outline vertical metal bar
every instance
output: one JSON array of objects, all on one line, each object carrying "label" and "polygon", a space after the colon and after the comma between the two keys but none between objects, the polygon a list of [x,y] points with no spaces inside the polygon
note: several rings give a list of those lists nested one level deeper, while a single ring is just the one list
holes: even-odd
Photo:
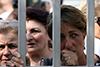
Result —
[{"label": "vertical metal bar", "polygon": [[[96,1],[92,0],[87,0],[87,66],[90,67],[94,67],[94,2]],[[92,33],[92,34],[91,35],[91,33]]]},{"label": "vertical metal bar", "polygon": [[53,0],[53,67],[60,67],[60,0]]},{"label": "vertical metal bar", "polygon": [[60,66],[63,67],[89,67],[87,66]]},{"label": "vertical metal bar", "polygon": [[[62,67],[89,67],[87,66],[59,66]],[[29,67],[55,67],[53,66],[26,66]],[[100,66],[95,66],[98,67]],[[57,61],[57,60],[56,59],[56,61]],[[59,64],[60,64],[60,63],[59,62]]]},{"label": "vertical metal bar", "polygon": [[18,50],[21,55],[21,59],[25,60],[24,61],[24,67],[26,66],[26,57],[25,59],[26,53],[26,31],[25,33],[26,29],[26,0],[18,0]]},{"label": "vertical metal bar", "polygon": [[51,66],[26,66],[29,67],[53,67]]}]

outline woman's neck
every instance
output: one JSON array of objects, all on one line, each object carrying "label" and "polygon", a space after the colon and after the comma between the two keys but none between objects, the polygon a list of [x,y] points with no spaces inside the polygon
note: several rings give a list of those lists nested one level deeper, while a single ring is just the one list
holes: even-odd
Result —
[{"label": "woman's neck", "polygon": [[43,58],[52,58],[52,50],[50,49],[45,49],[47,50],[43,50],[39,52],[37,53],[39,54],[35,54],[31,55],[33,54],[28,54],[30,58],[30,66],[36,66],[39,61]]},{"label": "woman's neck", "polygon": [[81,66],[85,66],[86,64],[86,55],[83,53],[79,58],[78,56],[79,65]]}]

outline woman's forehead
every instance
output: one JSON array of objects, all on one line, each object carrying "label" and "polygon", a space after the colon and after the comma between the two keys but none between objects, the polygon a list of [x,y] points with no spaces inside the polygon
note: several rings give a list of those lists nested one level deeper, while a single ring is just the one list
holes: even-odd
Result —
[{"label": "woman's forehead", "polygon": [[78,28],[70,24],[66,23],[62,23],[61,26],[61,32],[66,32],[64,33],[73,32],[71,31],[76,32],[81,30],[77,29]]},{"label": "woman's forehead", "polygon": [[77,28],[71,24],[67,23],[61,23],[61,29],[66,29],[70,28],[68,29],[73,28]]}]

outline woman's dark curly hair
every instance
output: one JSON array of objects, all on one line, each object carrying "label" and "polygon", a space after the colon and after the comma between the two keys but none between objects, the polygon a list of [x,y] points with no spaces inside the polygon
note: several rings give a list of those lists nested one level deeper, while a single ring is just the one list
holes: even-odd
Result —
[{"label": "woman's dark curly hair", "polygon": [[41,9],[31,8],[27,8],[26,11],[26,21],[33,20],[34,20],[34,19],[38,21],[46,27],[47,18],[49,14],[47,11],[39,10]]}]

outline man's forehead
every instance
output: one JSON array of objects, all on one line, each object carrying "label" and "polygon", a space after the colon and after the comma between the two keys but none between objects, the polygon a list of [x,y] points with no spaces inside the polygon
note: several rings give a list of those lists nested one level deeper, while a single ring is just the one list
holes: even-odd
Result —
[{"label": "man's forehead", "polygon": [[3,34],[4,33],[1,34],[0,32],[0,39],[3,40],[1,39],[6,40],[8,39],[8,41],[12,41],[13,39],[13,41],[18,39],[18,35],[13,33]]}]

